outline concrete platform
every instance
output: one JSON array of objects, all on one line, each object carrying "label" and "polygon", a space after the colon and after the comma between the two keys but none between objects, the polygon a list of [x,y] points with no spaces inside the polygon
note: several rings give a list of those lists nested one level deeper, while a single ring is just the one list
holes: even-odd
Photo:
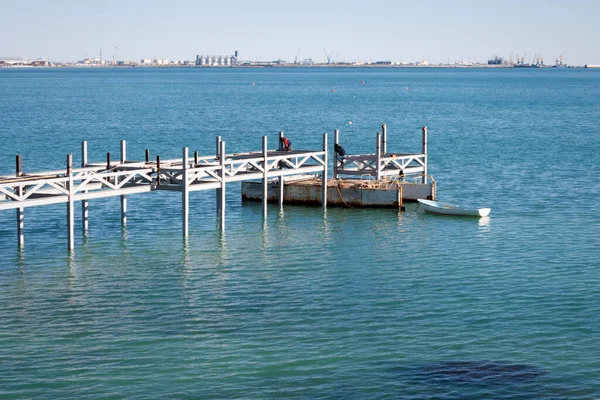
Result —
[{"label": "concrete platform", "polygon": [[[419,198],[435,198],[435,183],[426,184],[407,182],[399,182],[395,180],[383,179],[385,180],[329,179],[327,186],[327,206],[334,206],[366,207],[374,208],[401,208],[404,201],[415,201]],[[284,203],[297,204],[308,204],[321,205],[321,178],[308,178],[302,180],[284,181]],[[262,201],[262,182],[247,181],[242,183],[242,198],[247,200]],[[279,190],[279,183],[277,179],[269,182],[267,201],[272,202],[278,202]]]}]

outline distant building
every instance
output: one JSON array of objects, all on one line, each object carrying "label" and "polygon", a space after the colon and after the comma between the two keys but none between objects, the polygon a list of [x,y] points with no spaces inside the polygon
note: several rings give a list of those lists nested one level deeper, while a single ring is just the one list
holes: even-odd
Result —
[{"label": "distant building", "polygon": [[218,55],[220,56],[212,55],[197,55],[196,58],[195,65],[198,66],[206,67],[210,66],[215,67],[229,67],[227,66],[237,65],[238,59],[238,51],[236,50],[234,55]]},{"label": "distant building", "polygon": [[0,57],[0,66],[45,66],[49,64],[47,62],[40,59],[28,59],[20,57]]}]

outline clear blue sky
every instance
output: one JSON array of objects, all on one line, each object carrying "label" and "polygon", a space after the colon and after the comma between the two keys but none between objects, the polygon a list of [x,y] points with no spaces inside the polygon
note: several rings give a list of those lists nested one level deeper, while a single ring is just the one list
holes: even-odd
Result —
[{"label": "clear blue sky", "polygon": [[196,54],[232,54],[235,49],[239,50],[241,59],[270,60],[279,58],[293,60],[300,48],[299,58],[312,58],[316,61],[325,61],[324,49],[332,51],[339,61],[377,60],[412,61],[427,59],[431,62],[486,60],[494,54],[507,57],[512,53],[530,57],[540,52],[548,65],[560,54],[569,65],[600,64],[600,0],[459,0],[455,1],[355,0],[295,0],[144,0],[0,0],[0,24],[2,31],[0,42],[0,57],[14,56],[49,59],[53,61],[83,59],[86,55],[97,58],[101,47],[105,59],[133,60],[145,58],[194,59]]}]

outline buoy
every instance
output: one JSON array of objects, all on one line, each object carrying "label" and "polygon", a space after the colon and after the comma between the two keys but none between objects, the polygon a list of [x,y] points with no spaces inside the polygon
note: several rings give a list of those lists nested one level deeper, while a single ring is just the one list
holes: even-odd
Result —
[{"label": "buoy", "polygon": [[366,81],[362,80],[361,84],[365,84],[365,82]]},{"label": "buoy", "polygon": [[348,121],[348,124],[351,125],[352,125],[352,121]]},{"label": "buoy", "polygon": [[408,87],[404,87],[404,90],[408,90]]},{"label": "buoy", "polygon": [[256,83],[252,82],[252,86],[255,86],[255,84]]},{"label": "buoy", "polygon": [[332,89],[332,92],[335,93],[335,89]]}]

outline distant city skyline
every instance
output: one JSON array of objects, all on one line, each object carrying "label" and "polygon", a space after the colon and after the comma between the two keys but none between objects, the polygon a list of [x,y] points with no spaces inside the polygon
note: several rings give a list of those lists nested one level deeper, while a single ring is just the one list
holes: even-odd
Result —
[{"label": "distant city skyline", "polygon": [[600,12],[600,2],[589,0],[562,1],[558,0],[504,1],[472,0],[416,2],[375,0],[367,4],[361,1],[321,1],[307,0],[290,4],[275,0],[249,2],[237,0],[222,3],[185,0],[162,1],[154,0],[115,1],[67,0],[55,3],[38,0],[29,1],[3,0],[0,24],[10,39],[0,42],[0,56],[11,57],[39,58],[52,61],[72,61],[99,57],[101,48],[105,60],[138,60],[145,59],[194,60],[197,54],[230,55],[237,49],[241,60],[292,60],[310,58],[316,62],[326,62],[326,53],[336,61],[376,61],[381,60],[413,62],[424,60],[434,63],[465,61],[485,61],[495,55],[506,58],[519,56],[532,60],[536,54],[543,56],[545,64],[552,64],[559,55],[569,65],[600,64],[600,53],[595,42],[600,35],[600,25],[595,21]]}]

